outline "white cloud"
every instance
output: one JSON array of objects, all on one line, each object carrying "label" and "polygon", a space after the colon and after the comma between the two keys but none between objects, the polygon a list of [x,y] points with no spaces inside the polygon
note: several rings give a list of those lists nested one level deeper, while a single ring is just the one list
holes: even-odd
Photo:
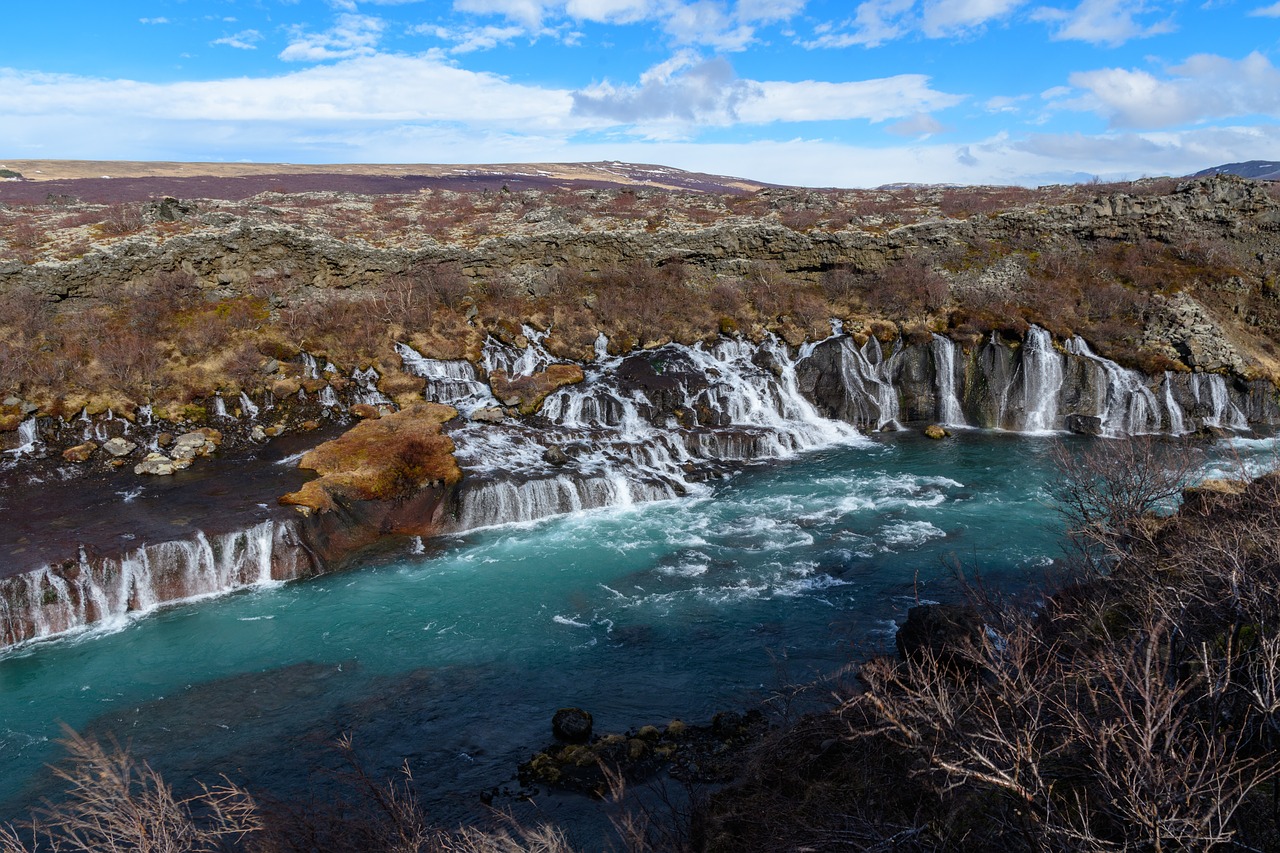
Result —
[{"label": "white cloud", "polygon": [[878,0],[863,0],[857,7],[854,18],[843,22],[837,27],[822,25],[815,29],[815,37],[801,43],[807,48],[840,48],[858,45],[873,47],[918,32],[929,38],[961,37],[980,31],[988,24],[1009,18],[1027,0]]},{"label": "white cloud", "polygon": [[454,0],[453,7],[456,11],[476,15],[497,15],[522,26],[532,33],[547,28],[549,20],[561,18],[576,22],[619,24],[655,23],[678,45],[708,45],[722,51],[738,51],[755,42],[757,26],[787,21],[803,11],[807,0],[687,0]]},{"label": "white cloud", "polygon": [[543,22],[543,16],[557,4],[550,0],[497,0],[454,0],[455,11],[485,15],[499,15],[522,24],[531,29],[541,29]]},{"label": "white cloud", "polygon": [[702,125],[727,125],[737,122],[739,107],[750,98],[760,96],[759,84],[737,78],[732,66],[725,59],[697,60],[687,52],[647,71],[636,86],[619,86],[601,83],[573,94],[573,113],[578,116],[603,119],[617,125],[636,125],[643,128],[641,132],[652,137],[682,136],[685,128]]},{"label": "white cloud", "polygon": [[993,96],[982,103],[983,108],[992,113],[1016,113],[1019,109],[1018,104],[1028,99],[1031,96],[1025,95],[1018,96]]},{"label": "white cloud", "polygon": [[1259,17],[1280,17],[1280,1],[1271,5],[1255,9],[1248,13],[1250,16]]},{"label": "white cloud", "polygon": [[1117,46],[1135,38],[1145,38],[1172,31],[1174,27],[1168,18],[1145,24],[1135,20],[1135,16],[1154,14],[1160,11],[1144,0],[1082,0],[1074,10],[1045,7],[1038,8],[1031,17],[1056,26],[1052,37],[1056,40],[1074,40],[1103,45]]},{"label": "white cloud", "polygon": [[1235,116],[1258,115],[1280,117],[1280,71],[1257,51],[1238,61],[1209,54],[1194,55],[1181,65],[1169,69],[1174,76],[1162,79],[1147,71],[1114,68],[1074,73],[1069,78],[1071,84],[1085,92],[1083,96],[1060,104],[1068,108],[1093,111],[1106,117],[1113,128],[1158,128]]},{"label": "white cloud", "polygon": [[476,27],[450,28],[441,26],[421,25],[410,29],[413,33],[432,36],[454,44],[448,51],[454,54],[463,54],[481,50],[487,50],[529,35],[524,27],[516,25],[502,27],[491,25]]},{"label": "white cloud", "polygon": [[300,28],[295,28],[289,44],[279,55],[280,59],[287,61],[317,62],[373,54],[386,24],[379,18],[355,14],[340,14],[330,30],[319,33],[309,33]]},{"label": "white cloud", "polygon": [[250,29],[238,33],[213,40],[211,45],[222,45],[244,50],[256,50],[256,43],[262,39],[262,35],[258,30]]},{"label": "white cloud", "polygon": [[954,106],[964,100],[964,96],[945,93],[931,89],[927,75],[905,74],[886,78],[835,83],[818,81],[778,82],[760,82],[761,96],[740,106],[738,113],[743,121],[763,123],[782,121],[817,121],[862,119],[876,122]]},{"label": "white cloud", "polygon": [[435,121],[468,123],[477,126],[523,128],[527,130],[577,128],[585,123],[568,121],[572,100],[568,91],[515,84],[496,74],[461,69],[436,54],[416,57],[381,55],[354,58],[275,76],[164,84],[0,70],[0,113],[23,118],[4,125],[19,125],[34,116],[63,112],[79,116],[88,126],[115,116],[128,121],[297,122],[342,124]]},{"label": "white cloud", "polygon": [[926,138],[949,129],[931,116],[924,113],[919,113],[908,118],[890,125],[885,129],[890,133],[901,136],[922,138]]},{"label": "white cloud", "polygon": [[651,17],[656,12],[656,3],[651,0],[568,0],[563,8],[567,16],[576,20],[602,23],[623,24],[635,23]]},{"label": "white cloud", "polygon": [[933,90],[926,75],[905,75],[861,81],[834,82],[816,81],[758,81],[739,78],[725,59],[702,60],[688,50],[642,74],[638,85],[599,84],[574,93],[574,115],[607,120],[618,125],[638,125],[638,132],[653,138],[679,138],[696,126],[725,126],[737,123],[760,124],[791,122],[866,120],[874,122],[907,117],[916,123],[909,135],[937,132],[942,126],[919,114],[958,105],[965,97]]},{"label": "white cloud", "polygon": [[927,37],[938,38],[961,35],[980,28],[990,21],[1006,18],[1026,0],[925,0],[922,16],[922,28]]},{"label": "white cloud", "polygon": [[162,25],[171,23],[170,19],[163,17],[144,17],[139,18],[139,22],[146,25]]}]

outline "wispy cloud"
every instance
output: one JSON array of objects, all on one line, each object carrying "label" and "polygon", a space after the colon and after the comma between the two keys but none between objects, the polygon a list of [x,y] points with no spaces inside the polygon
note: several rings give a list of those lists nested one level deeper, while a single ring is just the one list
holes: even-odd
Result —
[{"label": "wispy cloud", "polygon": [[172,23],[167,17],[143,17],[138,19],[140,23],[147,25],[162,25]]},{"label": "wispy cloud", "polygon": [[316,34],[297,27],[292,31],[289,44],[279,55],[280,59],[288,61],[318,62],[374,54],[385,27],[385,22],[376,17],[356,14],[341,14],[330,29]]},{"label": "wispy cloud", "polygon": [[213,40],[211,45],[221,45],[243,50],[254,50],[257,46],[257,42],[261,41],[263,37],[261,33],[254,29],[249,29]]},{"label": "wispy cloud", "polygon": [[[1037,8],[1032,15],[1033,19],[1050,24],[1053,28],[1052,38],[1056,40],[1077,40],[1099,45],[1118,46],[1133,39],[1146,38],[1174,31],[1173,19],[1157,5],[1139,0],[1082,0],[1073,10],[1045,7]],[[1144,23],[1138,17],[1158,15],[1159,19]]]}]

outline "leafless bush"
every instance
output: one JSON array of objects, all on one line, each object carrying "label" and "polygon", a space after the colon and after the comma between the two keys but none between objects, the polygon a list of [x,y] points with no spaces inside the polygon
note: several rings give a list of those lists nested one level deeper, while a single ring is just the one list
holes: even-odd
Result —
[{"label": "leafless bush", "polygon": [[1046,487],[1065,523],[1065,534],[1075,556],[1088,568],[1106,568],[1141,545],[1149,545],[1157,529],[1152,516],[1172,510],[1174,502],[1188,482],[1199,456],[1187,446],[1170,446],[1144,436],[1121,441],[1092,442],[1086,448],[1062,442],[1053,447],[1054,474]]},{"label": "leafless bush", "polygon": [[53,768],[56,775],[69,786],[65,802],[42,809],[29,827],[34,844],[27,846],[16,832],[0,833],[0,849],[7,853],[40,849],[63,851],[137,851],[141,853],[177,853],[221,850],[227,844],[241,841],[263,828],[254,799],[243,789],[228,782],[214,787],[204,787],[200,794],[186,799],[176,797],[160,775],[146,763],[137,763],[118,745],[107,747],[68,730],[63,742],[69,753],[69,762]]}]

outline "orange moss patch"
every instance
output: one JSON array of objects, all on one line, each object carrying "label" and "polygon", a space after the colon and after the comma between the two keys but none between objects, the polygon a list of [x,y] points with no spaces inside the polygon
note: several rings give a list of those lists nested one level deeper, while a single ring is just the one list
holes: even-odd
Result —
[{"label": "orange moss patch", "polygon": [[281,504],[297,506],[306,514],[332,511],[338,502],[390,500],[406,497],[426,485],[434,483],[453,485],[460,481],[462,474],[453,455],[454,443],[442,433],[442,424],[458,415],[452,407],[429,403],[420,403],[382,418],[363,421],[338,438],[325,443],[308,452],[299,463],[299,467],[317,472],[321,476],[279,499]]},{"label": "orange moss patch", "polygon": [[542,371],[512,379],[503,371],[494,371],[490,377],[490,384],[495,397],[505,405],[517,407],[522,415],[534,414],[548,395],[562,386],[580,383],[585,379],[581,366],[570,364],[552,364]]}]

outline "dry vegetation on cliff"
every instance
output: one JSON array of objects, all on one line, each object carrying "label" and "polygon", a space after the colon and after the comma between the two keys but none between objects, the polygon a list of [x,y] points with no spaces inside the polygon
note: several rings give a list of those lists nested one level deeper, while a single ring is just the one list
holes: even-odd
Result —
[{"label": "dry vegetation on cliff", "polygon": [[[557,356],[587,360],[601,331],[614,351],[740,333],[757,339],[772,331],[794,345],[825,336],[834,316],[856,335],[923,340],[936,331],[971,346],[995,332],[1016,340],[1035,322],[1062,336],[1081,333],[1101,354],[1148,372],[1197,369],[1280,377],[1274,338],[1280,331],[1275,272],[1277,205],[1258,184],[1222,178],[1180,186],[1166,179],[1123,185],[1027,189],[911,187],[862,191],[763,190],[729,195],[630,188],[460,192],[435,190],[406,195],[357,196],[335,192],[265,193],[241,202],[171,200],[96,206],[54,196],[44,204],[0,209],[0,394],[35,403],[43,414],[71,417],[83,408],[127,414],[148,401],[169,419],[198,421],[213,394],[288,395],[311,382],[293,360],[303,351],[325,357],[339,369],[338,382],[355,369],[375,366],[389,395],[412,389],[392,344],[405,340],[432,357],[476,359],[486,334],[516,341],[523,322],[551,332],[545,344]],[[13,429],[23,412],[0,410],[0,425]]]}]

